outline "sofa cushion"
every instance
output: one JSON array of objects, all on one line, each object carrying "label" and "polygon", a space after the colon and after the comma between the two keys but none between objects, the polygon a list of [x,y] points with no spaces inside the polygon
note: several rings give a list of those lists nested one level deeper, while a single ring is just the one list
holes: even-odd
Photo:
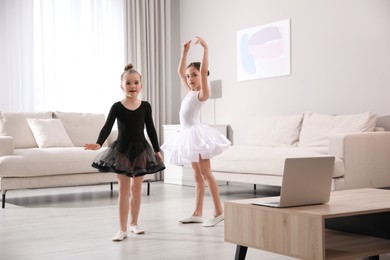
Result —
[{"label": "sofa cushion", "polygon": [[298,115],[278,116],[252,116],[248,125],[246,140],[247,145],[273,146],[297,146],[299,138],[299,135],[303,118],[303,113]]},{"label": "sofa cushion", "polygon": [[2,112],[2,117],[0,120],[0,135],[5,136],[10,136],[14,138],[14,148],[27,148],[38,147],[33,134],[27,122],[27,118],[44,119],[48,119],[52,118],[52,112]]},{"label": "sofa cushion", "polygon": [[365,132],[374,131],[376,123],[376,114],[370,112],[348,115],[333,115],[313,113],[307,112],[309,113],[305,113],[299,140],[298,146],[303,147],[320,147],[318,146],[327,147],[328,145],[328,135],[335,134],[357,132]]},{"label": "sofa cushion", "polygon": [[67,147],[74,146],[68,135],[60,119],[34,119],[28,118],[27,120],[30,127],[32,131],[39,148],[58,147]]},{"label": "sofa cushion", "polygon": [[91,165],[96,156],[107,149],[104,147],[98,150],[85,150],[81,147],[53,147],[51,148],[39,148],[17,149],[14,150],[14,155],[10,156],[4,156],[0,157],[0,177],[28,177],[41,176],[64,175],[82,173],[99,172],[95,169]]},{"label": "sofa cushion", "polygon": [[[248,174],[271,175],[282,176],[284,168],[284,160],[287,158],[328,156],[327,148],[321,147],[310,147],[306,148],[292,147],[266,147],[247,145],[233,145],[223,153],[213,158],[212,157],[211,166],[212,171]],[[340,177],[344,175],[344,165],[342,159],[335,157],[335,165],[333,173],[333,177]]]},{"label": "sofa cushion", "polygon": [[54,113],[54,117],[61,119],[62,122],[70,138],[75,146],[79,147],[83,147],[87,143],[96,143],[99,133],[105,122],[105,118],[104,114],[81,113],[67,112],[61,112],[57,111]]}]

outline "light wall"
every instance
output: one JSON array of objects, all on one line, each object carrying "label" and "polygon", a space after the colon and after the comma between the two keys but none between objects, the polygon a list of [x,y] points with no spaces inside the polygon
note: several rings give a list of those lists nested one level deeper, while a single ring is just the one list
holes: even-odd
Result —
[{"label": "light wall", "polygon": [[[180,0],[180,17],[176,18],[180,24],[180,41],[192,39],[197,35],[204,37],[209,44],[210,72],[210,80],[222,80],[223,98],[215,100],[216,124],[229,124],[232,131],[230,136],[235,144],[244,143],[246,127],[250,114],[262,114],[285,115],[302,113],[306,111],[324,113],[347,114],[371,111],[381,115],[390,115],[389,97],[390,92],[390,1],[384,0],[249,0],[242,1],[235,0]],[[238,82],[236,78],[237,71],[236,36],[237,31],[278,21],[291,18],[291,75],[287,76]],[[206,123],[214,123],[214,101],[210,99],[202,114],[202,121]],[[189,61],[200,60],[202,50],[194,45],[189,53]],[[172,102],[181,103],[176,97]],[[176,116],[171,123],[178,123]],[[175,68],[178,61],[173,60]],[[181,98],[185,95],[182,90]],[[180,85],[178,80],[175,84]]]}]

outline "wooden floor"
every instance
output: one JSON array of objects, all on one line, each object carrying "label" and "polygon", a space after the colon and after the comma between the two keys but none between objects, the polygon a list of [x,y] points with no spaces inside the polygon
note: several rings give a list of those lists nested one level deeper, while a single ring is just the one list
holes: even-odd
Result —
[{"label": "wooden floor", "polygon": [[[193,210],[194,200],[194,187],[173,185],[155,181],[151,185],[151,195],[146,197],[146,187],[144,187],[139,224],[146,230],[146,234],[142,235],[129,234],[128,238],[121,242],[112,242],[111,237],[118,231],[117,208],[117,191],[111,192],[108,185],[13,191],[7,193],[6,209],[0,209],[0,260],[44,260],[81,259],[86,260],[113,259],[148,259],[211,259],[215,260],[234,259],[236,245],[224,242],[224,235],[223,222],[212,228],[206,228],[199,224],[179,224],[178,219],[189,216]],[[220,186],[222,201],[229,200],[278,195],[278,189],[267,187],[258,187],[256,194],[251,187],[235,186]],[[294,259],[276,254],[249,248],[246,259]],[[211,199],[207,193],[205,203],[205,218],[212,216],[212,208]],[[389,255],[381,256],[381,259],[390,259]]]}]

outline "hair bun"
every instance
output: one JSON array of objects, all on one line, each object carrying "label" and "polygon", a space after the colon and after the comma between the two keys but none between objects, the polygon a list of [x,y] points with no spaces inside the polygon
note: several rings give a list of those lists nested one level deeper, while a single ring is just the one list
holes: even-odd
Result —
[{"label": "hair bun", "polygon": [[124,69],[124,71],[130,70],[134,67],[133,66],[130,62],[130,64],[126,65]]}]

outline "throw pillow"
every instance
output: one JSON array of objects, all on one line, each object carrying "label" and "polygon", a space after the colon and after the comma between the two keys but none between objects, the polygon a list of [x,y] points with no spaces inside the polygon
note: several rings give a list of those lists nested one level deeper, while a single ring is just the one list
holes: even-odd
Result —
[{"label": "throw pillow", "polygon": [[27,120],[30,127],[33,133],[39,148],[58,147],[72,147],[73,144],[68,135],[60,119],[32,119],[28,118]]},{"label": "throw pillow", "polygon": [[277,116],[252,116],[248,125],[247,135],[246,142],[251,145],[270,146],[297,146],[302,121],[303,117],[303,114],[299,114],[297,115],[293,115]]},{"label": "throw pillow", "polygon": [[370,112],[348,115],[333,115],[313,113],[305,113],[299,143],[300,147],[328,147],[328,137],[332,134],[339,134],[355,132],[367,132],[374,131],[376,123],[376,114]]},{"label": "throw pillow", "polygon": [[21,148],[34,148],[38,147],[33,134],[28,124],[27,119],[28,118],[47,119],[52,118],[52,112],[2,112],[2,118],[0,121],[0,135],[5,136],[9,136],[13,137],[14,141],[14,146],[16,149]]}]

